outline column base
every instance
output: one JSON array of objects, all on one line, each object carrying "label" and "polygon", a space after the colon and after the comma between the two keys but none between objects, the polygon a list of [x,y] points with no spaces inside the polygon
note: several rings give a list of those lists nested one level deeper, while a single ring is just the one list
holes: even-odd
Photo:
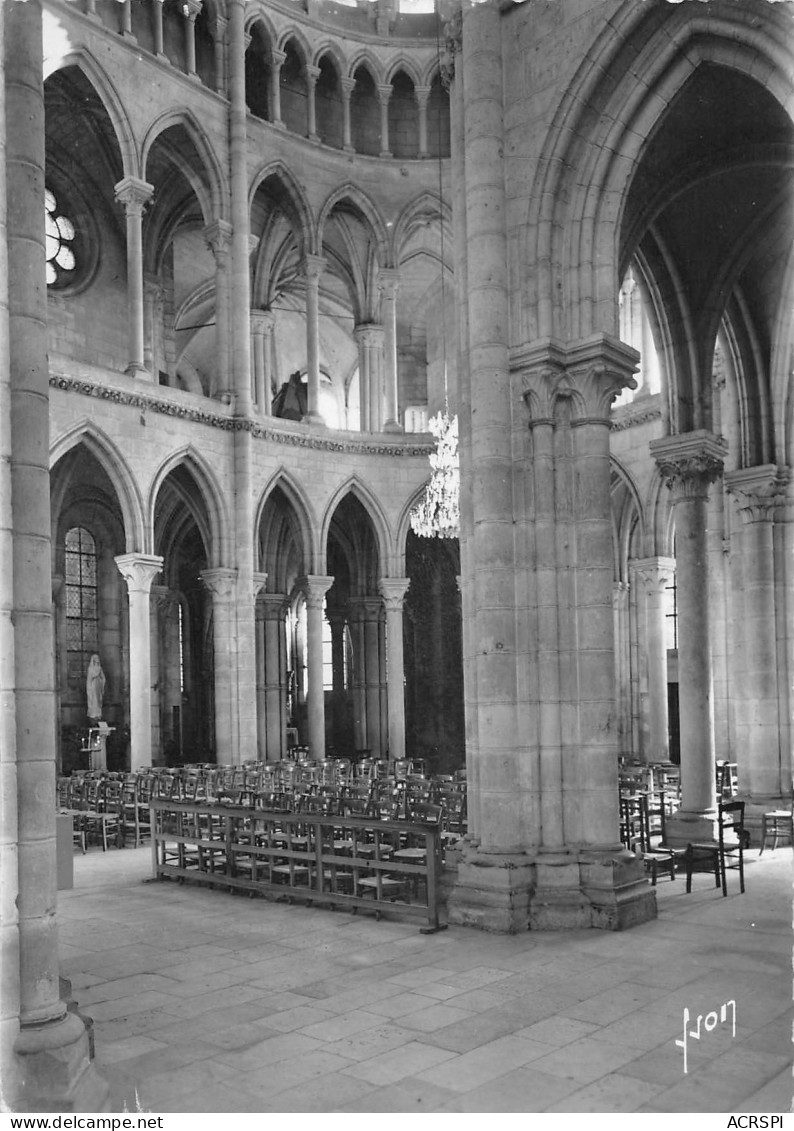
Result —
[{"label": "column base", "polygon": [[15,1044],[18,1078],[9,1090],[15,1099],[15,1110],[22,1112],[101,1112],[110,1110],[108,1084],[100,1075],[90,1058],[89,1035],[83,1020],[74,1012],[66,1012],[63,1017],[52,1023],[22,1028]]},{"label": "column base", "polygon": [[[734,798],[745,802],[744,825],[745,831],[749,838],[749,847],[760,848],[762,843],[761,837],[763,824],[762,819],[763,815],[768,812],[790,810],[792,798],[779,794],[749,796],[743,793]],[[780,843],[786,845],[788,848],[788,841]]]},{"label": "column base", "polygon": [[387,433],[404,433],[404,428],[397,420],[388,420],[383,426],[383,431]]},{"label": "column base", "polygon": [[531,859],[522,853],[487,853],[469,844],[465,844],[460,853],[455,884],[448,898],[448,923],[500,933],[514,934],[527,930],[530,893],[534,883],[534,867]]},{"label": "column base", "polygon": [[153,378],[151,373],[142,363],[133,362],[128,365],[125,370],[125,374],[134,378],[145,379],[151,382]]},{"label": "column base", "polygon": [[717,843],[718,838],[716,810],[709,809],[704,811],[679,810],[667,818],[665,822],[665,844],[672,848],[686,848],[687,844],[695,842],[712,842]]},{"label": "column base", "polygon": [[325,420],[318,412],[308,412],[303,418],[303,421],[312,424],[317,424],[325,426]]},{"label": "column base", "polygon": [[450,923],[503,933],[516,933],[526,930],[571,930],[588,929],[621,930],[656,918],[656,894],[645,873],[642,859],[618,846],[588,851],[550,853],[531,857],[518,852],[488,853],[470,844],[461,851],[457,879],[448,901],[448,919]]}]

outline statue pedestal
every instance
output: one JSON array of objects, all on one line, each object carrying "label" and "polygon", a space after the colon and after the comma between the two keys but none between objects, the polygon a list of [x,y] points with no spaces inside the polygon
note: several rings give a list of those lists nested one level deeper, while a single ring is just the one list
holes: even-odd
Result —
[{"label": "statue pedestal", "polygon": [[107,771],[107,754],[106,745],[108,736],[115,730],[102,720],[98,720],[98,725],[89,729],[88,743],[83,748],[83,752],[87,752],[89,756],[89,770],[94,771]]}]

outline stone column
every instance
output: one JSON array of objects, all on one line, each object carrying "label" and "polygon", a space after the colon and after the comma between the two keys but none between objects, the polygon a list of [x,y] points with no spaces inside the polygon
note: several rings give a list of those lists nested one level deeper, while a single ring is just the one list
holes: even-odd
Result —
[{"label": "stone column", "polygon": [[782,690],[778,656],[781,636],[778,622],[791,614],[788,608],[783,618],[778,617],[778,593],[787,598],[792,583],[781,582],[776,565],[774,537],[776,521],[782,518],[788,471],[773,465],[763,465],[729,472],[725,476],[726,488],[735,499],[741,523],[733,535],[736,545],[730,557],[736,556],[742,627],[740,645],[735,654],[737,670],[733,693],[736,728],[736,761],[738,765],[739,789],[748,804],[747,818],[751,828],[759,827],[761,812],[788,804],[791,794],[792,757],[790,748],[782,740],[785,720],[781,718]]},{"label": "stone column", "polygon": [[151,7],[152,30],[154,53],[158,59],[165,60],[163,36],[163,8],[164,0],[153,0]]},{"label": "stone column", "polygon": [[155,348],[156,330],[156,322],[158,306],[162,309],[162,288],[159,280],[156,276],[144,277],[143,289],[144,303],[144,345],[143,350],[144,368],[152,375],[152,379],[156,384],[158,380],[158,366]]},{"label": "stone column", "polygon": [[351,694],[353,709],[354,745],[356,750],[368,749],[367,733],[366,680],[364,610],[360,600],[350,601],[348,616],[351,634],[352,650]]},{"label": "stone column", "polygon": [[237,598],[235,610],[236,744],[232,752],[239,760],[252,757],[257,748],[255,621],[254,600],[254,543],[252,441],[248,420],[251,414],[250,297],[250,230],[248,204],[248,170],[247,109],[245,99],[245,61],[246,39],[244,28],[245,0],[228,0],[226,9],[229,22],[229,118],[232,239],[231,244],[231,343],[235,430],[233,434],[234,471],[234,543],[228,560],[234,561],[237,571]]},{"label": "stone column", "polygon": [[389,129],[388,110],[389,104],[393,91],[391,84],[378,84],[377,91],[380,104],[381,134],[381,142],[380,157],[392,157],[389,147]]},{"label": "stone column", "polygon": [[385,607],[386,619],[388,721],[388,748],[390,758],[401,759],[405,757],[405,708],[403,638],[403,620],[404,598],[410,584],[409,578],[380,578],[379,585]]},{"label": "stone column", "polygon": [[217,220],[212,224],[207,226],[203,231],[204,238],[213,255],[215,262],[215,317],[216,369],[211,386],[211,395],[215,397],[226,397],[232,392],[229,358],[230,335],[229,328],[230,295],[229,276],[229,255],[232,233],[232,226],[224,220]]},{"label": "stone column", "polygon": [[307,65],[305,69],[307,81],[308,123],[308,139],[319,143],[320,139],[316,131],[316,85],[321,73],[319,67],[312,65]]},{"label": "stone column", "polygon": [[420,159],[428,156],[428,133],[427,110],[430,93],[432,88],[428,86],[418,86],[414,88],[414,94],[418,109],[419,133],[418,152]]},{"label": "stone column", "polygon": [[132,31],[131,20],[132,4],[132,0],[122,0],[122,36],[135,42],[135,38]]},{"label": "stone column", "polygon": [[613,599],[615,650],[616,706],[619,755],[624,756],[631,752],[631,675],[630,648],[630,594],[628,582],[616,581],[613,585]]},{"label": "stone column", "polygon": [[306,292],[307,373],[307,395],[308,401],[307,420],[317,423],[323,423],[319,411],[320,373],[319,342],[319,282],[326,265],[325,259],[319,256],[307,255],[304,262],[304,273]]},{"label": "stone column", "polygon": [[40,1112],[106,1111],[108,1090],[89,1059],[89,1044],[83,1023],[60,998],[57,921],[55,764],[56,737],[50,537],[48,361],[44,191],[45,185],[45,125],[42,62],[42,7],[38,2],[3,4],[0,13],[0,185],[0,545],[4,583],[0,587],[0,795],[2,870],[0,891],[2,963],[0,1002],[0,1064],[4,1098],[10,1110]]},{"label": "stone column", "polygon": [[152,764],[152,694],[150,593],[154,577],[162,570],[163,557],[133,553],[115,557],[115,562],[127,585],[129,612],[130,728],[131,762],[131,772]]},{"label": "stone column", "polygon": [[307,575],[298,582],[306,597],[307,625],[307,672],[308,682],[307,705],[309,746],[312,759],[322,759],[325,755],[325,721],[322,637],[325,595],[335,580],[332,576]]},{"label": "stone column", "polygon": [[271,402],[271,376],[270,355],[272,348],[272,337],[274,318],[272,312],[263,310],[251,310],[253,376],[255,406],[260,414],[268,414]]},{"label": "stone column", "polygon": [[186,71],[189,77],[196,78],[195,22],[202,7],[202,0],[183,0],[182,11],[184,22],[184,35]]},{"label": "stone column", "polygon": [[202,571],[200,575],[202,582],[211,594],[213,619],[214,677],[216,745],[217,763],[239,764],[251,755],[250,749],[244,753],[241,749],[238,716],[238,691],[235,622],[235,608],[238,590],[236,569],[218,567]]},{"label": "stone column", "polygon": [[666,624],[664,596],[666,588],[675,576],[675,561],[664,556],[633,560],[630,564],[636,585],[643,600],[638,602],[638,617],[642,631],[639,637],[639,653],[643,660],[645,689],[641,722],[642,745],[641,750],[642,760],[647,763],[669,761]]},{"label": "stone column", "polygon": [[399,273],[393,269],[383,269],[379,272],[378,283],[381,294],[381,313],[384,332],[384,378],[383,382],[384,396],[383,415],[385,419],[383,427],[386,432],[403,431],[398,419],[399,402],[398,397],[397,327],[396,297],[399,284]]},{"label": "stone column", "polygon": [[709,486],[721,475],[726,448],[725,443],[705,430],[667,437],[651,443],[651,452],[673,495],[676,536],[676,563],[679,635],[678,661],[681,750],[681,808],[667,823],[667,841],[674,846],[712,837],[715,829],[716,801],[711,642],[709,607],[707,516]]},{"label": "stone column", "polygon": [[355,88],[355,80],[351,78],[346,78],[342,77],[340,84],[340,90],[342,102],[343,116],[343,151],[351,153],[355,151],[352,143],[351,120],[351,113],[350,106],[352,93]]},{"label": "stone column", "polygon": [[152,584],[151,589],[150,612],[151,622],[150,626],[151,714],[151,738],[152,764],[165,764],[164,745],[165,737],[163,723],[163,714],[165,701],[164,688],[164,656],[163,639],[170,595],[169,586]]},{"label": "stone column", "polygon": [[225,42],[226,36],[227,20],[222,15],[216,15],[215,20],[214,47],[215,65],[215,88],[218,93],[224,94],[226,90]]},{"label": "stone column", "polygon": [[142,232],[142,217],[144,206],[150,201],[155,187],[134,177],[127,177],[115,185],[116,200],[124,205],[126,217],[127,259],[127,288],[129,331],[129,361],[126,371],[132,377],[145,374],[144,351],[143,255]]},{"label": "stone column", "polygon": [[362,431],[375,432],[382,430],[382,368],[384,333],[382,327],[372,324],[363,324],[356,327],[354,333],[358,345],[359,355],[360,425]]},{"label": "stone column", "polygon": [[263,712],[260,718],[260,755],[268,761],[278,761],[286,752],[286,689],[287,677],[286,654],[286,615],[289,602],[284,594],[261,593],[256,610],[261,619],[263,664],[262,681]]},{"label": "stone column", "polygon": [[285,127],[281,117],[280,82],[280,75],[282,67],[286,59],[286,52],[273,50],[271,54],[270,89],[271,124],[282,129]]},{"label": "stone column", "polygon": [[345,725],[345,684],[344,680],[345,670],[345,628],[348,620],[345,607],[328,608],[326,605],[326,618],[330,626],[331,634],[332,668],[332,702],[331,707],[333,738],[333,745],[338,748]]},{"label": "stone column", "polygon": [[363,620],[363,649],[364,697],[366,726],[364,747],[371,749],[373,757],[387,757],[387,738],[383,724],[381,709],[385,679],[385,661],[382,644],[384,614],[381,600],[377,598],[361,598],[361,605]]}]

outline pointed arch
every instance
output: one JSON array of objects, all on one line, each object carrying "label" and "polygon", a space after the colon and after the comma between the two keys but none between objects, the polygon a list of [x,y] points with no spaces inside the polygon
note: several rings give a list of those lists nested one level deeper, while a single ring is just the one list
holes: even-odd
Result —
[{"label": "pointed arch", "polygon": [[310,42],[303,30],[292,24],[285,30],[281,32],[278,38],[277,47],[278,50],[284,51],[290,43],[294,44],[297,54],[301,57],[301,62],[304,67],[311,64],[313,54]]},{"label": "pointed arch", "polygon": [[255,27],[260,26],[262,27],[272,49],[275,45],[278,38],[278,33],[270,15],[261,8],[253,9],[247,8],[245,12],[244,23],[245,34],[250,35]]},{"label": "pointed arch", "polygon": [[[168,109],[151,123],[144,139],[141,156],[141,165],[145,179],[146,168],[152,147],[159,137],[168,129],[181,126],[194,146],[201,163],[201,168],[197,170],[187,161],[177,161],[178,167],[192,187],[201,205],[205,223],[209,224],[218,219],[227,219],[228,181],[206,133],[191,110],[186,108]],[[176,160],[178,155],[172,153],[171,157]]]},{"label": "pointed arch", "polygon": [[142,166],[132,126],[125,110],[123,102],[110,78],[100,64],[88,49],[83,47],[58,58],[44,61],[44,81],[58,71],[74,66],[81,71],[91,84],[102,104],[112,125],[119,148],[124,176],[139,178]]},{"label": "pointed arch", "polygon": [[191,443],[170,454],[159,466],[153,477],[147,500],[147,522],[153,542],[155,511],[158,497],[168,475],[183,465],[194,479],[206,508],[208,524],[206,551],[210,568],[233,565],[232,554],[231,521],[221,488],[208,460]]},{"label": "pointed arch", "polygon": [[[597,328],[610,330],[614,319],[614,288],[604,274],[603,264],[618,263],[622,212],[633,173],[640,160],[642,149],[657,121],[701,63],[710,62],[743,74],[766,88],[790,114],[794,96],[794,84],[784,76],[794,75],[794,62],[781,15],[770,8],[763,28],[754,27],[750,11],[736,9],[692,16],[683,6],[675,13],[628,4],[619,10],[601,33],[560,102],[529,198],[528,228],[534,241],[527,260],[538,264],[538,272],[522,305],[533,310],[537,325],[525,329],[527,339],[557,335],[578,339]],[[570,293],[565,307],[574,312],[571,326],[560,326],[552,297],[559,282]],[[594,302],[579,304],[579,294],[593,294]],[[781,35],[774,36],[771,25],[778,24]]]},{"label": "pointed arch", "polygon": [[134,476],[120,450],[107,434],[92,421],[85,417],[76,422],[50,446],[49,470],[53,471],[61,459],[76,447],[83,445],[96,459],[108,476],[116,494],[123,517],[126,552],[151,552],[143,500]]},{"label": "pointed arch", "polygon": [[396,74],[402,71],[412,82],[415,87],[421,84],[421,74],[416,62],[403,53],[401,53],[389,63],[385,73],[384,81],[387,83],[392,82]]},{"label": "pointed arch", "polygon": [[362,66],[368,72],[376,85],[384,83],[382,63],[373,52],[367,48],[363,48],[349,61],[347,72],[347,77],[354,79],[357,70]]},{"label": "pointed arch", "polygon": [[341,502],[346,496],[351,495],[360,503],[370,520],[375,537],[379,560],[382,566],[393,560],[392,540],[386,515],[379,501],[363,480],[356,475],[352,475],[338,487],[327,503],[320,533],[321,565],[325,569],[329,533],[334,516]]},{"label": "pointed arch", "polygon": [[[256,512],[254,528],[257,548],[261,555],[260,538],[269,502],[277,489],[281,491],[295,514],[301,535],[301,545],[307,572],[315,571],[313,564],[319,560],[318,521],[309,496],[283,465],[274,472],[266,485],[260,497]],[[261,568],[265,566],[260,562]]]},{"label": "pointed arch", "polygon": [[305,251],[311,253],[316,249],[313,241],[314,225],[311,207],[305,189],[297,180],[293,172],[280,158],[269,162],[259,168],[252,179],[249,192],[249,214],[257,193],[265,181],[272,179],[278,181],[283,187],[290,203],[294,208],[295,216],[299,223],[299,232]]},{"label": "pointed arch", "polygon": [[349,182],[335,189],[322,206],[318,217],[316,231],[316,247],[320,252],[322,248],[324,229],[334,208],[344,202],[350,203],[366,222],[375,241],[381,266],[391,265],[390,242],[385,222],[376,204],[365,192],[352,183]]},{"label": "pointed arch", "polygon": [[345,58],[337,43],[331,39],[326,39],[314,48],[312,59],[313,64],[318,66],[323,59],[327,58],[331,60],[336,71],[339,79],[346,76],[347,70],[347,66]]}]

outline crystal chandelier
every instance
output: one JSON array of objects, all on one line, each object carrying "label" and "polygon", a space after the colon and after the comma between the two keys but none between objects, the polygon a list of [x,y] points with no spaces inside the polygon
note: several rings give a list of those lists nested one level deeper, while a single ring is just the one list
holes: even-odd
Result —
[{"label": "crystal chandelier", "polygon": [[459,505],[460,479],[458,449],[458,419],[456,415],[450,416],[445,405],[445,410],[429,420],[428,427],[436,438],[435,451],[429,455],[432,473],[423,497],[411,512],[411,529],[420,537],[455,538],[459,536]]},{"label": "crystal chandelier", "polygon": [[[446,309],[444,263],[444,220],[440,210],[441,272],[441,338],[443,358],[444,398],[444,411],[431,418],[428,423],[428,429],[436,438],[435,451],[430,454],[431,476],[421,500],[412,510],[410,516],[411,528],[420,537],[458,538],[460,529],[459,499],[460,495],[460,477],[458,447],[458,416],[449,414],[446,354]],[[439,210],[443,207],[443,163],[439,149],[438,170],[439,192]],[[436,51],[440,70],[440,38],[437,30]],[[437,29],[440,25],[440,11],[436,3]],[[441,135],[441,125],[439,120],[439,138]]]}]

